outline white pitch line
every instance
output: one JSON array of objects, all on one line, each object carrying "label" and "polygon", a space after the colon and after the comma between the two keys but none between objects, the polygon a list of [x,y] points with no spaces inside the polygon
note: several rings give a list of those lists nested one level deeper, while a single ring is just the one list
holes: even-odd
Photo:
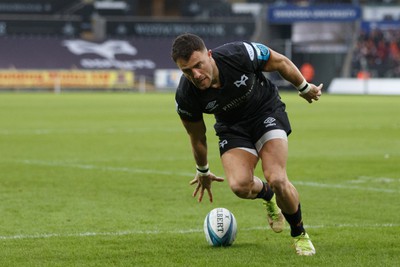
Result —
[{"label": "white pitch line", "polygon": [[[167,230],[132,230],[112,232],[91,232],[75,233],[65,234],[49,233],[25,235],[21,234],[20,235],[0,236],[0,240],[8,240],[31,239],[61,238],[68,237],[81,237],[104,236],[117,236],[140,235],[150,235],[173,234],[186,234],[199,233],[203,232],[203,229],[198,228],[196,229]],[[309,229],[332,228],[387,228],[400,227],[400,224],[394,224],[389,223],[385,224],[368,224],[364,225],[356,224],[349,224],[327,225],[305,225],[305,228]],[[240,231],[244,231],[249,232],[249,231],[270,230],[270,228],[266,227],[252,227],[250,228],[239,228]]]},{"label": "white pitch line", "polygon": [[389,189],[380,188],[370,187],[353,186],[346,184],[347,185],[335,184],[326,184],[313,182],[309,182],[295,181],[297,182],[293,182],[293,184],[303,185],[307,186],[316,187],[331,188],[350,189],[360,190],[369,191],[381,192],[390,193],[399,193],[399,190]]},{"label": "white pitch line", "polygon": [[57,162],[46,161],[30,160],[23,160],[22,163],[30,165],[38,165],[58,167],[65,167],[82,169],[89,170],[98,170],[116,172],[139,173],[152,174],[165,175],[172,176],[170,175],[179,176],[185,176],[192,177],[195,173],[178,172],[170,171],[162,171],[151,169],[143,169],[123,167],[100,167],[95,165],[81,164],[77,164]]},{"label": "white pitch line", "polygon": [[[147,174],[153,174],[170,176],[174,176],[193,177],[194,173],[185,172],[163,171],[151,169],[143,169],[123,167],[100,167],[95,165],[81,164],[66,163],[54,161],[27,160],[26,160],[18,161],[30,165],[39,165],[57,167],[65,167],[82,169],[89,170],[98,170],[114,172],[138,173]],[[331,188],[335,188],[355,190],[359,190],[379,192],[386,193],[399,193],[400,191],[395,189],[390,189],[371,187],[366,187],[349,185],[348,183],[344,184],[329,184],[313,182],[293,181],[292,183],[296,185],[300,185],[312,187]]]},{"label": "white pitch line", "polygon": [[[126,134],[134,134],[146,132],[154,132],[155,128],[140,128],[124,129],[108,128],[106,129],[28,129],[14,130],[4,129],[0,130],[0,135],[7,135],[5,136],[14,135],[45,135],[68,134],[75,134],[79,135],[90,134],[121,134],[119,133]],[[177,128],[163,127],[159,126],[163,128],[157,129],[163,132],[181,132],[181,129]]]}]

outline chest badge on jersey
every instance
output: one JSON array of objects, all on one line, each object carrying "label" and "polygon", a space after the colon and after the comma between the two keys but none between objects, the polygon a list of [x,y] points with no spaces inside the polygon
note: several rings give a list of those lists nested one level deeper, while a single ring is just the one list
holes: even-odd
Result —
[{"label": "chest badge on jersey", "polygon": [[216,105],[217,101],[215,100],[210,102],[206,105],[205,109],[210,112],[219,106],[218,105],[217,103]]},{"label": "chest badge on jersey", "polygon": [[246,82],[248,79],[248,78],[244,73],[241,77],[241,79],[234,82],[235,86],[239,88],[242,84],[243,85],[246,86]]}]

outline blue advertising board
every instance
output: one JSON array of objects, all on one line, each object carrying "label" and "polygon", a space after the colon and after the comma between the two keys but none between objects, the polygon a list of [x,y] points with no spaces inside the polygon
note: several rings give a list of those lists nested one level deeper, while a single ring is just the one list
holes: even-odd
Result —
[{"label": "blue advertising board", "polygon": [[369,32],[372,30],[378,29],[384,31],[389,30],[393,30],[400,31],[400,21],[364,21],[361,23],[361,27],[364,32]]},{"label": "blue advertising board", "polygon": [[328,22],[345,22],[354,21],[361,18],[361,9],[359,6],[351,5],[346,5],[329,5],[307,6],[306,7],[300,6],[287,5],[283,6],[269,6],[268,11],[268,21],[273,24],[290,24],[296,22],[319,22],[323,21]]}]

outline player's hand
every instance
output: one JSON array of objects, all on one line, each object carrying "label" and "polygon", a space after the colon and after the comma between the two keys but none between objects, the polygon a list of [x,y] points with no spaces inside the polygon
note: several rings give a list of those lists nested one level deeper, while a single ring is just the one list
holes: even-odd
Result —
[{"label": "player's hand", "polygon": [[213,197],[211,189],[211,184],[213,181],[222,182],[224,181],[224,178],[215,176],[214,174],[210,172],[210,174],[205,176],[201,176],[197,174],[196,174],[195,178],[189,183],[191,185],[196,184],[196,187],[192,195],[194,198],[199,193],[198,199],[198,203],[202,201],[204,194],[205,189],[209,195],[209,199],[211,203],[213,201]]},{"label": "player's hand", "polygon": [[323,85],[322,83],[318,86],[315,85],[310,83],[309,86],[311,86],[311,88],[307,93],[303,94],[299,93],[299,95],[310,103],[311,103],[314,101],[318,101],[322,94],[322,89]]}]

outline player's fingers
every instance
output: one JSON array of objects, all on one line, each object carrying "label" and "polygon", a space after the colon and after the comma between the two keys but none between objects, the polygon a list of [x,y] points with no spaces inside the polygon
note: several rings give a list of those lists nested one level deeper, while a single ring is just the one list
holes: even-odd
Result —
[{"label": "player's fingers", "polygon": [[213,196],[211,191],[208,187],[207,190],[209,196],[209,200],[212,204],[213,200]]},{"label": "player's fingers", "polygon": [[197,186],[193,192],[192,196],[195,197],[197,194],[199,190],[200,186]]},{"label": "player's fingers", "polygon": [[215,177],[212,178],[213,181],[222,182],[224,181],[224,178],[215,176]]},{"label": "player's fingers", "polygon": [[317,88],[317,94],[316,94],[319,98],[322,94],[322,88],[323,84],[321,83]]},{"label": "player's fingers", "polygon": [[192,184],[198,183],[198,179],[196,178],[195,178],[189,182],[189,185],[194,185]]},{"label": "player's fingers", "polygon": [[308,99],[310,98],[306,95],[302,95],[299,91],[298,94],[298,95],[306,100],[307,102],[312,103],[311,99]]},{"label": "player's fingers", "polygon": [[198,202],[201,202],[203,198],[204,194],[204,187],[200,192],[198,199]]}]

